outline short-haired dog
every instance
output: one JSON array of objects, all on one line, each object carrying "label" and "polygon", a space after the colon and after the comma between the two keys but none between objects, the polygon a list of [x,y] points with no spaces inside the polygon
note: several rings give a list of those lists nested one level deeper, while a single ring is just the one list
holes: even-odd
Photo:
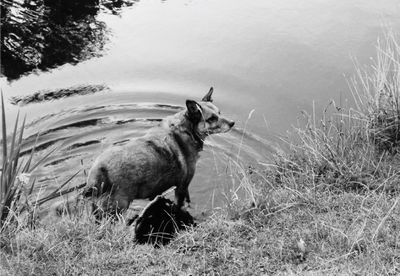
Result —
[{"label": "short-haired dog", "polygon": [[102,199],[102,203],[98,206],[107,213],[126,210],[133,199],[152,199],[175,185],[175,195],[177,207],[181,208],[185,201],[190,202],[188,187],[194,175],[199,153],[203,148],[204,139],[211,134],[228,132],[234,125],[234,121],[224,118],[217,106],[212,103],[213,87],[209,91],[201,101],[186,100],[186,108],[174,115],[164,118],[159,125],[152,128],[142,137],[132,139],[126,144],[112,147],[101,154],[95,161],[89,172],[84,195]]}]

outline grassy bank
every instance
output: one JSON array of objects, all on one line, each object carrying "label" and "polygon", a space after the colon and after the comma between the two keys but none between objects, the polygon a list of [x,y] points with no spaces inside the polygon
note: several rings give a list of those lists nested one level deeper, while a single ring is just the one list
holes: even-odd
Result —
[{"label": "grassy bank", "polygon": [[293,137],[287,138],[287,151],[280,150],[274,157],[274,161],[263,169],[247,169],[232,160],[232,171],[240,175],[241,181],[237,184],[245,200],[232,196],[225,209],[215,211],[208,219],[197,226],[179,234],[169,245],[159,248],[134,243],[133,231],[122,223],[112,224],[108,222],[97,224],[82,216],[65,216],[58,222],[51,224],[38,223],[33,227],[28,227],[23,222],[10,224],[0,237],[0,274],[11,275],[131,275],[135,274],[160,275],[299,275],[400,275],[400,209],[399,205],[400,165],[398,154],[400,109],[399,105],[400,69],[400,47],[393,35],[388,35],[378,43],[376,63],[365,71],[359,70],[351,85],[357,108],[345,109],[332,102],[320,118],[305,115],[302,126],[293,130]]}]

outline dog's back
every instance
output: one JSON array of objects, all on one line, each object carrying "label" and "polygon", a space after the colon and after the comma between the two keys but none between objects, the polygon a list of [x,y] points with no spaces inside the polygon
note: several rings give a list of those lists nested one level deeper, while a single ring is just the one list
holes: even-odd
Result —
[{"label": "dog's back", "polygon": [[188,137],[160,127],[149,135],[133,140],[125,145],[112,148],[106,151],[96,160],[89,173],[88,182],[88,187],[95,187],[86,192],[91,193],[96,196],[100,196],[105,193],[111,196],[110,201],[114,202],[118,205],[111,208],[117,207],[125,210],[133,199],[148,198],[153,198],[174,185],[178,187],[192,178],[194,171],[198,152],[190,147],[190,144],[185,141]]}]

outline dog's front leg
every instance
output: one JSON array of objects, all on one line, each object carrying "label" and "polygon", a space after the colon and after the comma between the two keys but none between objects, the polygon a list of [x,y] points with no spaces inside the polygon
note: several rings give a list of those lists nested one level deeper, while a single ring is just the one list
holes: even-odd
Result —
[{"label": "dog's front leg", "polygon": [[190,197],[189,192],[187,187],[185,193],[186,194],[185,197],[187,204],[188,202],[188,207],[190,207],[191,200]]},{"label": "dog's front leg", "polygon": [[175,198],[177,206],[178,209],[182,209],[181,208],[184,204],[185,197],[186,199],[188,194],[186,189],[180,187],[177,187],[175,190]]}]

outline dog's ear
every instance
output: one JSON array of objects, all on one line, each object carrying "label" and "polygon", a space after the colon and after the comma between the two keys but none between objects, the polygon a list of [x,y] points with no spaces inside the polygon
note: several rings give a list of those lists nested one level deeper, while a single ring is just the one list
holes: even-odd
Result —
[{"label": "dog's ear", "polygon": [[190,100],[186,100],[187,112],[189,118],[192,122],[196,123],[200,121],[201,119],[202,114],[201,113],[201,107],[196,101]]},{"label": "dog's ear", "polygon": [[202,101],[208,102],[212,102],[213,101],[212,97],[213,91],[213,87],[211,87],[209,91],[202,99]]}]

